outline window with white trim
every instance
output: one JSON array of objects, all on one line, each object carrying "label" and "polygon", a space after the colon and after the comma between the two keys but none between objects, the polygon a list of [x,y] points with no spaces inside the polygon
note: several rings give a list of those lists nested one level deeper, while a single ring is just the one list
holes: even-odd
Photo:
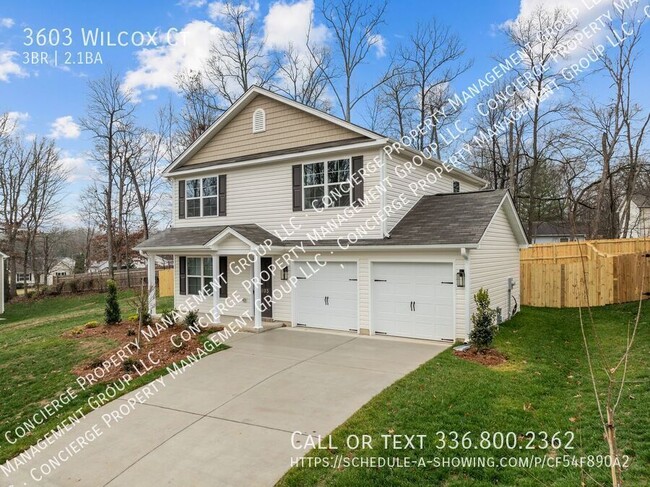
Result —
[{"label": "window with white trim", "polygon": [[186,213],[187,217],[215,216],[218,215],[218,177],[206,177],[208,178],[186,180]]},{"label": "window with white trim", "polygon": [[303,209],[327,208],[332,207],[342,207],[350,205],[351,180],[350,179],[350,158],[321,162],[303,164]]},{"label": "window with white trim", "polygon": [[213,274],[212,257],[187,257],[186,264],[187,294],[192,295],[198,295],[204,286],[206,290],[210,290],[210,284],[212,281]]},{"label": "window with white trim", "polygon": [[261,108],[259,108],[254,111],[252,125],[252,129],[253,133],[264,132],[265,130],[265,111]]}]

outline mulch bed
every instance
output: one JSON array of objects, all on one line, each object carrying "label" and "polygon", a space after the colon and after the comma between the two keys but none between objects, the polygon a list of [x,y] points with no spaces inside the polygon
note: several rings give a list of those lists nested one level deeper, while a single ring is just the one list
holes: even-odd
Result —
[{"label": "mulch bed", "polygon": [[504,364],[508,358],[495,349],[488,349],[481,352],[474,348],[470,348],[469,350],[463,352],[459,351],[454,351],[454,354],[462,359],[488,366],[494,366]]},{"label": "mulch bed", "polygon": [[[119,350],[125,350],[127,356],[134,361],[138,371],[110,363],[102,372],[103,376],[97,381],[103,383],[118,380],[128,373],[132,376],[137,376],[139,371],[143,373],[163,368],[188,356],[201,347],[200,336],[195,334],[188,340],[181,339],[179,335],[186,327],[178,325],[159,331],[152,324],[152,329],[157,331],[156,335],[149,339],[141,337],[139,351],[134,344],[139,324],[129,321],[125,321],[118,324],[112,325],[101,324],[95,327],[79,327],[62,334],[66,338],[83,341],[89,339],[99,338],[114,340],[118,345],[87,362],[78,365],[71,371],[78,376],[91,374],[98,367],[102,367],[101,363],[109,360],[120,361],[115,354]],[[181,348],[175,347],[170,339],[176,334],[175,343],[185,343]],[[224,327],[210,327],[209,333],[220,331]],[[154,365],[149,361],[149,355],[154,362],[160,361]]]}]

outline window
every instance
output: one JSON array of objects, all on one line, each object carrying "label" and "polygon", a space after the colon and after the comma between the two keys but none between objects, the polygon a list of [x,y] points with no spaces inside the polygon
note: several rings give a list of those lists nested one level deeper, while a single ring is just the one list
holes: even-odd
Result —
[{"label": "window", "polygon": [[455,193],[459,193],[460,191],[460,183],[457,181],[453,181],[453,192]]},{"label": "window", "polygon": [[214,216],[218,215],[218,177],[207,177],[209,178],[186,180],[186,213],[188,217]]},{"label": "window", "polygon": [[303,208],[306,209],[330,207],[341,207],[350,205],[350,159],[339,159],[330,161],[305,164],[303,166]]},{"label": "window", "polygon": [[559,240],[559,242],[564,243],[564,242],[568,242],[570,241],[569,237],[560,237]]},{"label": "window", "polygon": [[212,267],[212,257],[187,257],[187,270],[186,274],[187,284],[187,294],[192,295],[198,295],[204,285],[206,290],[211,289],[210,284],[212,281],[213,268]]},{"label": "window", "polygon": [[252,129],[253,133],[264,132],[265,130],[265,110],[259,108],[254,111],[253,118]]}]

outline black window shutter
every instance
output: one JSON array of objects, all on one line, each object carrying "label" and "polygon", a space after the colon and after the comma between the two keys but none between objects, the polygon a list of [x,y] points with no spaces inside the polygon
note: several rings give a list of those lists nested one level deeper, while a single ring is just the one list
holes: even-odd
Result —
[{"label": "black window shutter", "polygon": [[226,196],[227,192],[226,179],[226,175],[219,175],[218,184],[218,216],[226,216],[227,206]]},{"label": "black window shutter", "polygon": [[352,197],[354,206],[359,206],[363,205],[364,193],[364,184],[362,172],[363,170],[363,156],[356,156],[352,158],[353,187],[353,192]]},{"label": "black window shutter", "polygon": [[186,198],[185,190],[186,188],[185,184],[185,180],[181,180],[177,183],[179,183],[179,219],[185,219],[185,196]]},{"label": "black window shutter", "polygon": [[186,257],[182,256],[179,259],[179,287],[181,295],[186,295],[187,291],[186,290]]},{"label": "black window shutter", "polygon": [[227,256],[219,256],[219,264],[220,276],[223,276],[223,278],[220,277],[220,286],[221,284],[219,296],[222,298],[228,298],[228,291],[227,278],[228,274],[227,272],[228,260]]},{"label": "black window shutter", "polygon": [[292,173],[293,177],[292,182],[293,207],[293,211],[302,211],[302,164],[292,165]]}]

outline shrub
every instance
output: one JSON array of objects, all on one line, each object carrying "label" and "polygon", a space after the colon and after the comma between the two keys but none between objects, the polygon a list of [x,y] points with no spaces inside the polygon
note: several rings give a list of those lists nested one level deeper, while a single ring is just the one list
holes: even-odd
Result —
[{"label": "shrub", "polygon": [[130,315],[128,315],[127,320],[127,321],[132,322],[138,322],[138,314],[136,313]]},{"label": "shrub", "polygon": [[30,299],[34,297],[35,293],[34,291],[29,290],[25,292],[25,297],[28,299]]},{"label": "shrub", "polygon": [[123,368],[125,372],[132,372],[136,371],[136,367],[135,366],[136,362],[134,359],[130,358],[126,358],[122,363]]},{"label": "shrub", "polygon": [[196,310],[192,310],[186,314],[185,319],[185,325],[188,327],[193,327],[198,321],[198,313]]},{"label": "shrub", "polygon": [[164,308],[166,309],[162,310],[161,309],[160,320],[164,325],[169,326],[173,326],[176,324],[175,317],[175,309]]},{"label": "shrub", "polygon": [[474,296],[474,300],[477,306],[476,312],[472,316],[471,320],[474,326],[470,334],[470,342],[477,350],[482,351],[490,348],[497,328],[495,324],[495,311],[489,307],[490,303],[489,295],[487,290],[481,288]]},{"label": "shrub", "polygon": [[76,327],[71,330],[71,334],[75,335],[79,335],[83,334],[85,328],[82,326],[78,326],[80,327]]},{"label": "shrub", "polygon": [[134,336],[136,335],[136,331],[132,329],[128,329],[127,332],[127,336]]},{"label": "shrub", "polygon": [[121,313],[119,303],[117,297],[117,286],[114,280],[107,280],[107,294],[105,312],[105,319],[107,324],[118,324],[121,320]]},{"label": "shrub", "polygon": [[96,321],[88,321],[84,326],[84,327],[89,329],[98,327],[99,325],[100,324]]}]

